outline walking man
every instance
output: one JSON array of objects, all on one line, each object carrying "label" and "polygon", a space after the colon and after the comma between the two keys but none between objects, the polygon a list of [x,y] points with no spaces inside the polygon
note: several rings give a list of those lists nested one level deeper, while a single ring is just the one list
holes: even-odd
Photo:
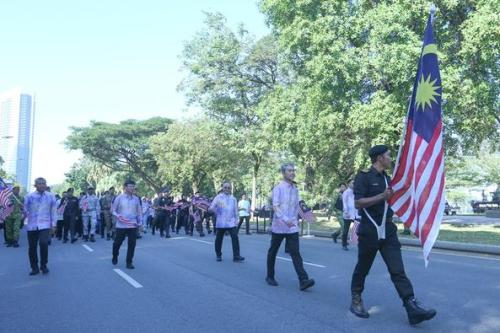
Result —
[{"label": "walking man", "polygon": [[298,220],[300,196],[295,181],[294,183],[295,173],[295,167],[293,163],[282,164],[281,171],[284,179],[272,190],[272,204],[274,212],[272,223],[271,243],[267,257],[267,273],[266,282],[272,286],[278,286],[275,276],[275,267],[276,255],[284,238],[286,241],[285,248],[287,249],[292,259],[293,264],[298,277],[300,290],[305,290],[313,286],[315,283],[314,279],[310,279],[303,266],[303,261],[299,249],[299,231]]},{"label": "walking man", "polygon": [[[25,212],[27,221],[27,228],[29,248],[29,257],[31,268],[30,275],[37,275],[41,270],[44,275],[50,272],[47,267],[48,259],[48,243],[51,231],[55,231],[57,223],[57,212],[56,199],[54,195],[46,190],[47,188],[46,180],[43,178],[36,178],[35,185],[36,190],[26,196],[24,203]],[[40,250],[40,268],[38,265],[38,258],[37,249],[39,244]]]},{"label": "walking man", "polygon": [[354,184],[354,197],[356,208],[360,209],[361,215],[361,221],[358,232],[358,260],[353,273],[351,285],[352,300],[350,311],[360,318],[368,318],[369,314],[364,308],[361,296],[364,289],[365,279],[369,272],[377,253],[380,252],[389,272],[392,281],[406,310],[410,324],[414,325],[426,320],[432,319],[436,314],[435,310],[422,308],[419,302],[415,299],[413,287],[405,272],[401,252],[401,245],[398,239],[396,225],[392,222],[393,212],[387,202],[393,195],[392,189],[388,186],[390,179],[385,170],[391,168],[392,162],[389,149],[386,145],[377,145],[370,149],[369,154],[372,164],[370,170],[358,172]]},{"label": "walking man", "polygon": [[246,234],[249,235],[250,233],[250,209],[251,205],[249,199],[248,201],[246,193],[244,193],[241,198],[241,199],[238,203],[239,216],[238,233],[240,229],[243,222],[245,222],[246,226]]},{"label": "walking man", "polygon": [[127,180],[124,184],[124,192],[115,198],[112,208],[112,212],[116,219],[116,233],[113,245],[112,258],[112,264],[116,265],[118,261],[119,250],[126,236],[128,239],[128,246],[126,260],[126,267],[129,269],[134,269],[133,260],[135,250],[138,227],[141,225],[142,219],[142,209],[139,197],[134,194],[135,190],[135,182],[131,180]]},{"label": "walking man", "polygon": [[90,241],[95,243],[95,234],[96,230],[97,218],[100,214],[100,206],[99,199],[94,192],[94,188],[88,186],[87,190],[87,194],[83,196],[80,200],[80,208],[82,213],[83,233],[84,242],[89,241],[89,232],[90,234]]},{"label": "walking man", "polygon": [[355,207],[353,190],[354,182],[353,180],[349,180],[348,184],[348,188],[344,191],[342,195],[343,209],[343,216],[342,239],[342,246],[343,250],[348,251],[348,247],[347,239],[350,227],[352,222],[358,217],[358,213]]},{"label": "walking man", "polygon": [[232,241],[233,257],[233,262],[243,262],[245,258],[240,255],[240,250],[237,226],[238,214],[237,202],[235,197],[231,195],[232,186],[230,182],[224,182],[222,186],[222,192],[214,198],[208,210],[216,214],[216,232],[215,249],[217,261],[222,261],[222,248],[223,238],[226,231],[229,232]]},{"label": "walking man", "polygon": [[19,247],[18,243],[20,234],[20,229],[23,217],[23,205],[24,199],[20,195],[20,187],[15,185],[12,189],[12,194],[9,199],[10,202],[9,206],[11,207],[12,211],[9,216],[5,220],[4,225],[6,233],[6,237],[7,247]]}]

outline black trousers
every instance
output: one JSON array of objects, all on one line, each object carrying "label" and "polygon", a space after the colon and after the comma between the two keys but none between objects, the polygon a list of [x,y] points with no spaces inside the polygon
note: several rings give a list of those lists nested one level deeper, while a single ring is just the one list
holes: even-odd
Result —
[{"label": "black trousers", "polygon": [[64,215],[63,230],[63,238],[68,241],[68,232],[70,233],[71,239],[75,239],[76,237],[75,233],[76,227],[76,216],[74,215]]},{"label": "black trousers", "polygon": [[242,224],[245,220],[246,226],[246,234],[250,234],[250,216],[246,216],[242,217],[239,217],[238,231],[239,231]]},{"label": "black trousers", "polygon": [[184,227],[185,233],[188,234],[188,217],[187,215],[179,214],[177,219],[176,232],[177,234],[181,228],[182,227]]},{"label": "black trousers", "polygon": [[240,255],[240,251],[238,233],[237,227],[234,227],[230,228],[216,228],[215,251],[217,256],[221,256],[222,254],[222,245],[225,232],[228,231],[230,234],[232,242],[233,256],[233,258],[241,256]]},{"label": "black trousers", "polygon": [[136,243],[138,228],[116,228],[116,234],[115,239],[113,243],[113,250],[112,255],[117,258],[119,255],[119,250],[126,236],[128,239],[128,247],[127,252],[126,263],[128,264],[132,263],[134,255]]},{"label": "black trousers", "polygon": [[271,242],[267,257],[267,277],[274,278],[275,274],[275,264],[276,258],[278,251],[283,239],[286,239],[286,243],[285,246],[289,253],[292,259],[293,264],[298,277],[299,281],[308,280],[308,275],[303,266],[303,261],[299,249],[299,233],[285,234],[272,233]]},{"label": "black trousers", "polygon": [[[156,224],[157,230],[158,228],[160,232],[160,236],[163,237],[165,233],[166,222],[167,218],[165,214],[158,214],[156,218]],[[169,230],[167,225],[167,227],[166,234],[169,235]]]},{"label": "black trousers", "polygon": [[342,246],[346,246],[348,245],[347,240],[347,238],[351,223],[354,221],[349,219],[344,219],[343,227],[342,232]]},{"label": "black trousers", "polygon": [[393,283],[400,297],[403,301],[410,297],[414,296],[413,287],[405,272],[401,252],[401,245],[396,234],[391,235],[387,235],[387,239],[378,241],[378,243],[368,242],[365,238],[366,236],[360,234],[358,237],[358,260],[353,273],[351,285],[351,292],[361,294],[364,289],[365,279],[368,274],[378,251],[380,252],[390,274]]},{"label": "black trousers", "polygon": [[38,270],[38,245],[40,248],[40,266],[43,267],[48,263],[48,245],[50,234],[50,229],[44,229],[38,230],[28,231],[28,238],[29,250],[28,250],[31,269],[34,270]]},{"label": "black trousers", "polygon": [[62,238],[63,230],[64,220],[58,220],[57,223],[56,237],[60,240]]}]

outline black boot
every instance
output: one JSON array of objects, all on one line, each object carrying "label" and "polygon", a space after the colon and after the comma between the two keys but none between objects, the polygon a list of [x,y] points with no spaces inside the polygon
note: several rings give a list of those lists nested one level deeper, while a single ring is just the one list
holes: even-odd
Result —
[{"label": "black boot", "polygon": [[300,290],[303,291],[315,285],[315,280],[313,279],[305,279],[300,281],[299,286]]},{"label": "black boot", "polygon": [[350,307],[350,311],[355,315],[358,317],[363,318],[369,318],[369,313],[365,310],[362,299],[361,298],[361,294],[357,293],[353,293],[352,296],[352,302]]},{"label": "black boot", "polygon": [[406,309],[410,325],[415,325],[424,321],[432,319],[436,314],[436,310],[432,309],[424,309],[420,303],[413,297],[405,300],[403,305]]}]

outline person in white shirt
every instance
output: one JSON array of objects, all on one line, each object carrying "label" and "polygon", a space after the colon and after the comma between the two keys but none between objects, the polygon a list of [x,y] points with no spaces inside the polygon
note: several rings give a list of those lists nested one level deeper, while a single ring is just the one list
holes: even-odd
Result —
[{"label": "person in white shirt", "polygon": [[247,235],[251,234],[250,231],[250,214],[251,210],[250,209],[251,205],[249,199],[248,201],[247,196],[245,192],[241,197],[241,199],[238,203],[239,220],[238,229],[238,233],[239,231],[241,226],[244,221],[245,221],[246,225],[246,233]]},{"label": "person in white shirt", "polygon": [[347,238],[351,223],[358,218],[358,212],[356,208],[355,208],[353,187],[354,185],[354,180],[348,180],[348,188],[342,193],[343,213],[343,218],[344,224],[343,222],[342,239],[342,246],[343,250],[348,251],[348,247]]},{"label": "person in white shirt", "polygon": [[216,231],[215,250],[218,262],[222,260],[222,244],[224,235],[227,230],[230,233],[232,241],[233,255],[233,262],[243,262],[245,258],[240,255],[240,251],[237,227],[238,211],[236,198],[230,194],[232,187],[230,182],[224,182],[222,186],[222,192],[215,197],[212,202],[209,209],[210,212],[215,213],[216,217]]}]

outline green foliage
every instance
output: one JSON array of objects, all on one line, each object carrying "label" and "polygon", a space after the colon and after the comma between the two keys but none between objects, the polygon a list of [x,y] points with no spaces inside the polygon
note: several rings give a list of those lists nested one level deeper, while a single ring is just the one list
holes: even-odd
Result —
[{"label": "green foliage", "polygon": [[157,190],[161,187],[161,183],[156,175],[158,167],[154,158],[149,152],[149,138],[154,135],[165,132],[172,121],[165,118],[157,117],[145,120],[128,120],[115,124],[92,121],[89,127],[75,127],[71,128],[72,132],[67,138],[65,143],[68,148],[74,150],[81,150],[84,155],[89,158],[114,171],[118,171],[133,174],[139,179],[143,180],[151,190]]},{"label": "green foliage", "polygon": [[241,176],[240,166],[249,162],[238,148],[238,143],[234,141],[230,133],[223,126],[205,119],[174,123],[167,132],[151,138],[150,151],[155,158],[159,168],[158,174],[162,181],[170,186],[176,193],[192,194],[197,191],[201,191],[207,195],[213,195],[220,187],[221,182],[225,180],[233,181]]},{"label": "green foliage", "polygon": [[[422,42],[422,36],[428,14],[428,2],[407,0],[378,2],[364,1],[262,0],[261,7],[278,38],[281,49],[295,75],[296,80],[278,88],[267,102],[271,109],[271,126],[282,149],[290,149],[304,166],[311,169],[312,181],[305,180],[316,194],[333,190],[332,184],[348,178],[358,169],[367,165],[366,152],[372,144],[385,143],[397,151]],[[446,147],[448,154],[454,156],[464,152],[475,152],[479,144],[488,138],[494,147],[499,142],[498,73],[498,43],[500,39],[498,0],[468,1],[441,0],[436,2],[438,10],[435,22],[444,90],[443,101]]]}]

